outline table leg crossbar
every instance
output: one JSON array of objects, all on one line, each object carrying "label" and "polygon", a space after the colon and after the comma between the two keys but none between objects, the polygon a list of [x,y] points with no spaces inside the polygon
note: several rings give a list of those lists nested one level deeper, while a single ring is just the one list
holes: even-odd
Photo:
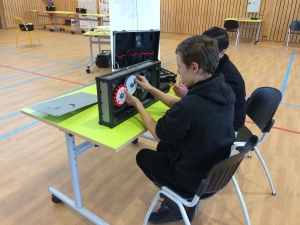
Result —
[{"label": "table leg crossbar", "polygon": [[75,144],[75,139],[73,135],[68,133],[65,133],[67,148],[68,153],[68,157],[70,168],[72,182],[73,192],[75,200],[75,201],[70,198],[58,190],[53,187],[49,187],[49,192],[51,193],[60,200],[64,202],[71,207],[91,221],[98,225],[109,225],[109,224],[82,206],[82,201],[80,188],[80,184],[78,172],[77,156],[90,148],[94,146],[94,144],[87,141],[76,147]]}]

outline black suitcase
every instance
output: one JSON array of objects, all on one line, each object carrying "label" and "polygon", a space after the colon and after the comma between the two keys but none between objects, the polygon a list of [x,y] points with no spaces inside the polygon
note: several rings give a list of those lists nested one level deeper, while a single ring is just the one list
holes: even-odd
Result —
[{"label": "black suitcase", "polygon": [[102,50],[97,56],[96,61],[96,65],[100,68],[109,68],[111,65],[111,51],[109,50]]},{"label": "black suitcase", "polygon": [[158,61],[158,56],[160,36],[160,30],[137,30],[135,31],[113,31],[113,43],[114,47],[113,50],[113,69],[120,69],[148,60],[153,60]]},{"label": "black suitcase", "polygon": [[[158,61],[158,57],[160,36],[160,30],[143,30],[127,31],[123,31],[113,31],[113,45],[114,45],[112,58],[113,62],[113,70],[121,69],[148,60],[153,60]],[[162,68],[161,69],[160,73],[161,77],[161,84],[159,89],[167,93],[172,85],[176,82],[176,74]]]}]

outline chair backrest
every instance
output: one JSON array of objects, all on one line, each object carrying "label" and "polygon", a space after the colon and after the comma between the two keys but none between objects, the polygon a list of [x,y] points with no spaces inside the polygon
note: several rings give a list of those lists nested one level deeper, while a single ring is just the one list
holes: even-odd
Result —
[{"label": "chair backrest", "polygon": [[20,24],[21,26],[22,24],[27,31],[27,28],[24,21],[23,22],[22,18],[18,17],[14,17],[13,22],[14,20],[14,24],[16,28],[18,31],[21,30],[20,28]]},{"label": "chair backrest", "polygon": [[233,20],[226,20],[224,23],[224,28],[230,30],[234,30],[239,28],[239,25],[237,21]]},{"label": "chair backrest", "polygon": [[274,123],[273,117],[281,101],[282,97],[282,96],[281,92],[277,89],[270,87],[263,87],[256,89],[251,95],[249,99],[248,97],[246,108],[246,112],[249,117],[259,128],[263,133],[265,132],[269,132],[272,127]]},{"label": "chair backrest", "polygon": [[299,31],[300,31],[300,21],[293,21],[290,26],[290,30]]},{"label": "chair backrest", "polygon": [[256,146],[258,142],[258,137],[254,135],[252,136],[251,136],[242,149],[241,152],[235,155],[223,160],[215,165],[213,168],[211,168],[207,175],[206,179],[203,179],[200,184],[197,190],[196,194],[200,197],[204,194],[215,193],[217,192],[226,186],[229,182],[242,161],[244,157],[245,154]]}]

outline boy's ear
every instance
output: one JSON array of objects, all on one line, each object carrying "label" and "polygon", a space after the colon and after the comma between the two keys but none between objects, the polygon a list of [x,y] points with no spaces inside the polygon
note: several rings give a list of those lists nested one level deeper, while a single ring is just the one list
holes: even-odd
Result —
[{"label": "boy's ear", "polygon": [[223,49],[219,54],[219,59],[220,59],[224,56],[226,49]]},{"label": "boy's ear", "polygon": [[192,62],[191,66],[192,68],[192,70],[194,74],[198,73],[199,69],[200,69],[199,65],[195,62]]}]

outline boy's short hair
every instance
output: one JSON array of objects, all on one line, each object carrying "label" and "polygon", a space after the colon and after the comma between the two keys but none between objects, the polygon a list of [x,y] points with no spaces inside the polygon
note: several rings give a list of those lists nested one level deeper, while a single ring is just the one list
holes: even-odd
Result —
[{"label": "boy's short hair", "polygon": [[213,74],[218,65],[219,61],[219,53],[217,43],[217,41],[206,36],[202,35],[195,35],[188,38],[180,43],[177,47],[175,53],[180,55],[183,62],[188,69],[193,62],[197,63],[200,68],[205,72],[203,73]]},{"label": "boy's short hair", "polygon": [[213,27],[209,29],[205,31],[204,31],[202,35],[206,35],[207,36],[218,41],[218,44],[219,52],[223,51],[223,50],[228,48],[229,44],[229,37],[228,33],[224,29],[217,27]]}]

